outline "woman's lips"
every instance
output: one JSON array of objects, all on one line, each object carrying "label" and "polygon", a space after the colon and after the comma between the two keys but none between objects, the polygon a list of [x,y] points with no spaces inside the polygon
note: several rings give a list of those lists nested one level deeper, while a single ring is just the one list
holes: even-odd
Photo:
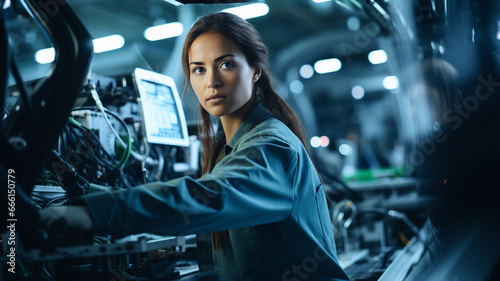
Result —
[{"label": "woman's lips", "polygon": [[215,94],[217,95],[213,95],[207,98],[208,103],[209,102],[213,102],[216,103],[221,101],[225,99],[226,97],[227,96],[219,95]]}]

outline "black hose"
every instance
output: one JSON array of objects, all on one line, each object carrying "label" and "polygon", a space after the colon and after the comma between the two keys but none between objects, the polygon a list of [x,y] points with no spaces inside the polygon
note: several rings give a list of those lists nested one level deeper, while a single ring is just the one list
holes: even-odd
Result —
[{"label": "black hose", "polygon": [[25,86],[14,58],[10,56],[10,62],[11,72],[16,82],[17,87],[20,94],[23,105],[23,108],[27,118],[26,127],[26,134],[25,138],[27,139],[31,136],[35,121],[33,105],[30,97]]}]

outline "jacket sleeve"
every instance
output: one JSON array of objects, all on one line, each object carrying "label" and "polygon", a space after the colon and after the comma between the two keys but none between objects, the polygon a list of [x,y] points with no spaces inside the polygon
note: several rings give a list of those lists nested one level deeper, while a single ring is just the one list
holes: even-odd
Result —
[{"label": "jacket sleeve", "polygon": [[294,190],[298,159],[297,151],[286,142],[276,137],[259,136],[247,142],[229,154],[215,166],[213,171],[198,179],[184,177],[165,182],[158,182],[118,191],[87,196],[80,198],[89,208],[93,222],[93,233],[97,235],[110,234],[114,237],[120,237],[135,233],[153,233],[163,235],[176,235],[220,231],[280,221],[287,217],[292,208],[296,191]]}]

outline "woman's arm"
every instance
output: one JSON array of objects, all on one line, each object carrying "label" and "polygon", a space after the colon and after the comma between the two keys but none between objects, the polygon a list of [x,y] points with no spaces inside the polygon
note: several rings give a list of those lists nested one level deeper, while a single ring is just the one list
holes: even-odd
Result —
[{"label": "woman's arm", "polygon": [[288,216],[293,205],[295,178],[298,160],[297,152],[285,142],[275,137],[259,136],[231,152],[214,168],[213,172],[196,180],[189,177],[178,178],[167,182],[159,182],[124,190],[81,197],[78,202],[87,206],[93,221],[93,233],[99,235],[110,234],[117,237],[146,232],[167,235],[185,234],[218,231],[268,223],[282,220]]},{"label": "woman's arm", "polygon": [[72,229],[82,229],[80,230],[88,231],[92,229],[93,224],[88,208],[85,206],[55,206],[46,208],[40,211],[40,222],[43,228],[48,229],[56,222],[60,220],[63,220],[67,228]]}]

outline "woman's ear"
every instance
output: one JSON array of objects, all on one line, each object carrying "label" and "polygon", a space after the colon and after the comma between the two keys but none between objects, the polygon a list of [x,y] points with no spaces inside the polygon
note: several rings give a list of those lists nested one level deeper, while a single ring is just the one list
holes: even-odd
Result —
[{"label": "woman's ear", "polygon": [[253,75],[253,83],[256,83],[260,77],[262,72],[262,70],[259,66],[257,69],[256,67]]}]

